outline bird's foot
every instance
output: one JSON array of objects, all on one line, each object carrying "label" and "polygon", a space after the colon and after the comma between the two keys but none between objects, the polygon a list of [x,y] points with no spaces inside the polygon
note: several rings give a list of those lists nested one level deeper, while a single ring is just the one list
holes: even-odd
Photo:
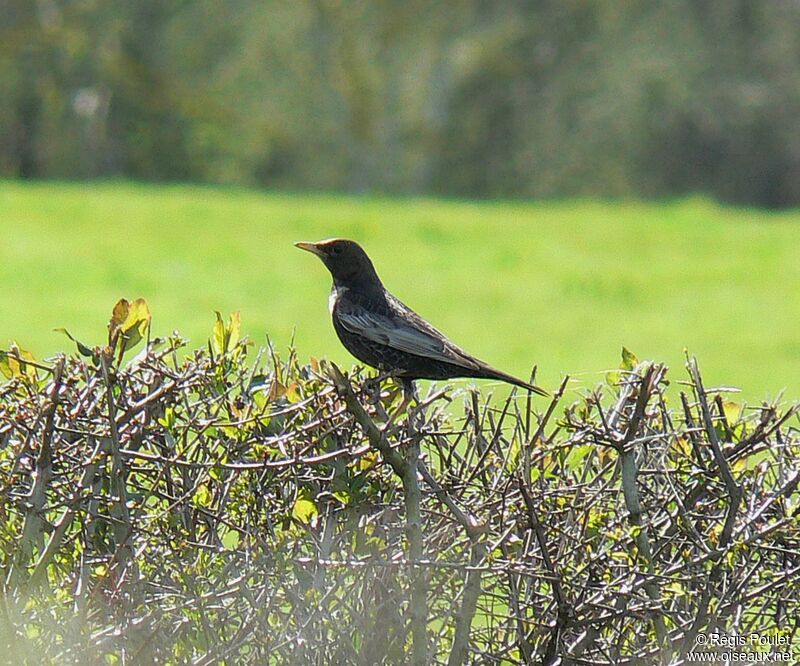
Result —
[{"label": "bird's foot", "polygon": [[379,419],[387,423],[391,420],[382,400],[382,382],[392,375],[385,373],[381,373],[375,376],[365,379],[362,385],[362,389],[367,399],[374,409]]},{"label": "bird's foot", "polygon": [[394,409],[389,418],[386,425],[387,432],[400,422],[401,418],[405,415],[409,424],[416,419],[417,410],[410,407],[412,403],[419,405],[419,402],[414,382],[406,378],[394,378],[401,383],[403,390],[403,398],[400,404]]},{"label": "bird's foot", "polygon": [[374,403],[379,399],[380,393],[380,383],[377,378],[370,377],[365,379],[362,385],[362,390],[370,402]]},{"label": "bird's foot", "polygon": [[365,392],[371,398],[376,397],[374,398],[380,397],[381,387],[382,383],[387,379],[393,376],[389,373],[379,373],[373,377],[369,377],[365,379],[362,386]]}]

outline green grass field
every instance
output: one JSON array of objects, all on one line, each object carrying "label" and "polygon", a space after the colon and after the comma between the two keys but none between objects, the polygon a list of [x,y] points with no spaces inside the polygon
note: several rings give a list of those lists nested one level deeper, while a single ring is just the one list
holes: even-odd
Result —
[{"label": "green grass field", "polygon": [[191,186],[156,186],[119,183],[71,184],[0,182],[0,347],[14,340],[40,357],[73,348],[66,338],[52,330],[63,326],[88,343],[102,342],[110,309],[118,298],[143,296],[150,303],[156,335],[177,330],[202,346],[212,327],[214,310],[241,310],[244,330],[259,345],[269,336],[280,349],[288,346],[293,335],[301,357],[324,356],[348,364],[352,361],[336,340],[327,314],[328,273],[317,259],[292,247],[292,242],[341,235],[359,240],[370,253],[387,287],[471,352],[510,372],[525,376],[535,362],[540,366],[540,382],[552,388],[563,374],[575,376],[583,387],[603,380],[603,372],[618,365],[621,346],[672,365],[672,379],[683,379],[683,348],[698,356],[708,384],[739,385],[749,400],[773,397],[784,388],[788,398],[800,397],[800,211],[778,213],[722,207],[702,198],[659,204],[590,202],[477,202],[282,194]]}]

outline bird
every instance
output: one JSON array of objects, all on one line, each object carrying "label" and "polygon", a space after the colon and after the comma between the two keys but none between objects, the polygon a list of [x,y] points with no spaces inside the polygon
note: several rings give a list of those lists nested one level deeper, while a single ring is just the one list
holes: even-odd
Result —
[{"label": "bird", "polygon": [[316,242],[296,242],[295,246],[318,256],[334,278],[329,299],[329,308],[336,334],[346,349],[360,361],[399,380],[402,384],[406,395],[414,395],[414,382],[418,379],[440,380],[455,378],[470,378],[498,380],[544,396],[549,395],[544,389],[496,369],[463,350],[385,288],[365,250],[356,241],[340,238],[332,238]]}]

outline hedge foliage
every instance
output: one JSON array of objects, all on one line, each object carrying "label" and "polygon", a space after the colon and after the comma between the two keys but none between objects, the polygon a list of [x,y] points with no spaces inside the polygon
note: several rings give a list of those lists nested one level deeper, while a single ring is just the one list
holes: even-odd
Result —
[{"label": "hedge foliage", "polygon": [[380,386],[358,367],[345,376],[335,366],[313,359],[307,364],[239,339],[238,316],[218,320],[206,350],[189,351],[181,337],[147,341],[149,313],[144,302],[119,302],[110,321],[108,346],[79,345],[79,353],[39,363],[16,347],[0,355],[5,381],[0,387],[0,549],[3,585],[0,642],[7,656],[19,663],[229,664],[532,663],[615,664],[682,663],[701,631],[794,635],[798,628],[800,589],[800,444],[795,407],[738,405],[721,389],[705,389],[695,360],[687,361],[688,379],[668,389],[667,368],[625,354],[620,372],[584,396],[569,392],[566,378],[550,402],[512,392],[506,399],[436,385],[407,411],[398,411],[402,393],[390,380]]}]

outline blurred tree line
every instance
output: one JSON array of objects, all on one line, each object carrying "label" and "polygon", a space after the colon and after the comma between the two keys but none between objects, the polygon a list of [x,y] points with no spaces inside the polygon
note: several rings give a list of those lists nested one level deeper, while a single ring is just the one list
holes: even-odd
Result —
[{"label": "blurred tree line", "polygon": [[180,179],[314,189],[484,196],[667,195],[704,190],[724,200],[771,206],[800,205],[800,3],[793,0],[683,0],[622,3],[612,0],[454,0],[447,2],[348,0],[0,0],[0,175],[8,177],[89,177],[119,175],[152,180]]}]

